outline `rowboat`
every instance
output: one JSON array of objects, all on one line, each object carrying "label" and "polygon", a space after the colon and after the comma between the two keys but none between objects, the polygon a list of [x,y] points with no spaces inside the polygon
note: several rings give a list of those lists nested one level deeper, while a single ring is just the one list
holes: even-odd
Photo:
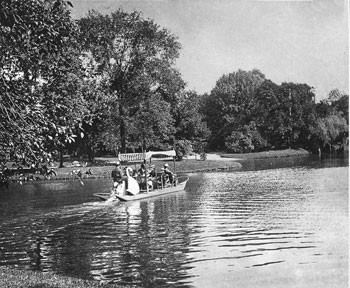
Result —
[{"label": "rowboat", "polygon": [[[148,185],[146,185],[146,190],[140,190],[139,184],[137,182],[129,173],[129,166],[126,169],[126,176],[128,177],[127,184],[128,187],[126,188],[125,182],[112,189],[111,193],[97,193],[93,195],[97,197],[102,200],[110,202],[116,201],[131,201],[140,200],[152,197],[160,196],[185,190],[186,185],[189,179],[188,177],[180,177],[176,179],[173,184],[169,185],[165,185],[162,181],[161,185],[154,189],[149,189]],[[175,150],[170,151],[152,152],[143,153],[139,153],[119,154],[119,159],[123,162],[131,163],[132,162],[146,163],[147,160],[151,161],[152,156],[158,155],[156,156],[165,155],[172,158],[174,162],[174,171],[175,169]],[[148,183],[147,174],[147,167],[146,169],[145,182],[143,183]]]},{"label": "rowboat", "polygon": [[112,199],[111,194],[112,193],[95,193],[93,194],[96,198],[97,197],[101,200],[105,201],[111,199]]},{"label": "rowboat", "polygon": [[176,186],[171,186],[161,189],[156,189],[146,192],[148,191],[141,191],[141,193],[134,195],[115,195],[116,198],[122,201],[132,201],[144,199],[152,197],[160,196],[185,190],[186,185],[189,178],[187,177],[179,177],[178,182]]},{"label": "rowboat", "polygon": [[119,200],[124,202],[127,201],[131,201],[140,200],[148,198],[155,197],[177,192],[184,191],[187,183],[189,179],[188,177],[178,177],[178,182],[176,186],[171,186],[160,189],[156,189],[146,192],[148,191],[142,191],[138,194],[134,195],[121,195],[109,193],[96,193],[93,195],[97,197],[101,200],[106,201],[112,201]]}]

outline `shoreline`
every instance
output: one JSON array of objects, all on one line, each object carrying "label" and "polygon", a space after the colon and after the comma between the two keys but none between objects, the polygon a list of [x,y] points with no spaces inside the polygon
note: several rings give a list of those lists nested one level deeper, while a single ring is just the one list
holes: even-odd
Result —
[{"label": "shoreline", "polygon": [[298,149],[291,149],[279,150],[273,151],[275,150],[260,152],[250,153],[234,154],[224,153],[219,155],[223,158],[233,158],[236,160],[242,160],[257,159],[278,158],[292,157],[305,156],[311,155],[312,153],[304,149],[300,148]]},{"label": "shoreline", "polygon": [[[160,169],[165,163],[169,164],[171,170],[178,175],[192,173],[206,172],[223,171],[237,171],[242,169],[241,161],[256,159],[281,158],[305,156],[311,155],[311,153],[303,149],[288,149],[284,150],[250,153],[234,154],[217,152],[215,153],[207,153],[207,160],[201,160],[198,154],[189,156],[181,161],[176,161],[175,168],[171,160],[166,161],[162,160],[155,160],[151,162],[156,166],[156,171],[160,171]],[[116,157],[96,157],[95,159],[97,163],[103,163],[102,165],[94,164],[84,166],[74,166],[71,161],[63,163],[67,166],[62,168],[52,167],[56,174],[49,177],[37,174],[34,174],[37,181],[65,180],[66,181],[79,179],[76,172],[80,171],[82,180],[91,179],[106,179],[111,178],[111,172],[117,159]],[[132,168],[137,169],[136,164],[129,164]],[[22,182],[30,182],[30,180]]]},{"label": "shoreline", "polygon": [[[305,156],[311,155],[311,153],[303,149],[288,149],[284,150],[250,153],[237,154],[223,153],[207,153],[207,160],[200,160],[199,154],[190,156],[181,161],[176,161],[176,172],[171,161],[155,160],[151,163],[156,166],[158,172],[164,163],[168,163],[173,172],[180,174],[217,171],[234,170],[238,170],[242,168],[242,164],[236,161],[256,159],[279,158]],[[85,177],[86,178],[110,178],[110,174],[117,159],[116,157],[95,157],[98,162],[108,162],[107,164],[94,166],[94,165],[83,167],[65,167],[55,169],[58,173],[55,179],[63,176],[65,180],[68,177],[72,178],[72,170],[80,170]],[[85,172],[91,169],[93,175],[89,176],[85,176]],[[127,166],[135,167],[134,163]]]},{"label": "shoreline", "polygon": [[130,285],[110,284],[107,283],[105,284],[92,280],[88,280],[60,275],[53,272],[46,272],[26,270],[22,270],[5,266],[0,266],[0,287],[13,288],[31,287],[50,288],[54,287],[57,288],[116,288],[124,287],[123,288],[135,287]]}]

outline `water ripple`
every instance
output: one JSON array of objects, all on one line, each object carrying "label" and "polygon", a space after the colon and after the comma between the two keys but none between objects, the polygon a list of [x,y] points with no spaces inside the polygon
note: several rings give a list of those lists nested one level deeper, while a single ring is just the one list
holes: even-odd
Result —
[{"label": "water ripple", "polygon": [[348,228],[346,224],[348,215],[347,168],[307,169],[301,167],[275,170],[193,174],[188,186],[187,192],[135,203],[103,203],[95,201],[92,194],[105,185],[103,181],[87,182],[84,189],[75,185],[73,189],[66,183],[54,186],[53,190],[48,189],[48,185],[31,187],[21,192],[24,201],[20,210],[19,192],[15,191],[7,197],[17,204],[12,207],[14,214],[0,216],[0,265],[15,265],[33,270],[52,271],[71,276],[92,279],[104,283],[130,284],[141,287],[220,287],[219,275],[229,283],[234,283],[242,274],[246,277],[241,287],[248,287],[248,281],[256,274],[289,276],[291,269],[301,269],[312,275],[317,271],[334,271],[332,276],[341,279],[342,267],[346,267],[347,243]]}]

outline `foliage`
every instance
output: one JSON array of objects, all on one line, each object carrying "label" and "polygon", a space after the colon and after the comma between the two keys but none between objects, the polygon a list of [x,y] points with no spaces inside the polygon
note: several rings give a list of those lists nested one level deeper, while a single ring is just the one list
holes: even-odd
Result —
[{"label": "foliage", "polygon": [[251,152],[254,148],[251,137],[248,136],[250,135],[244,135],[242,132],[238,131],[233,131],[230,136],[227,137],[225,142],[225,146],[226,146],[228,152],[239,153],[244,153]]},{"label": "foliage", "polygon": [[132,148],[143,147],[155,147],[162,143],[167,141],[174,134],[175,130],[173,126],[173,119],[170,112],[170,104],[164,100],[160,95],[154,95],[147,99],[142,103],[143,107],[141,107],[135,115],[134,120],[129,122],[129,134],[130,143],[133,143],[134,147]]},{"label": "foliage", "polygon": [[224,140],[227,136],[231,135],[232,131],[237,131],[241,130],[243,126],[248,124],[252,119],[251,110],[254,104],[254,98],[257,88],[263,83],[265,76],[258,70],[247,71],[240,70],[223,76],[217,81],[216,85],[209,95],[204,95],[203,107],[203,111],[206,117],[205,118],[209,128],[212,132],[212,136],[210,140],[211,146],[219,149],[224,147]]},{"label": "foliage", "polygon": [[207,124],[204,120],[204,116],[201,110],[201,97],[194,91],[188,91],[182,94],[176,107],[175,120],[176,133],[175,135],[177,139],[185,139],[190,140],[193,142],[200,142],[207,141],[210,135],[210,131]]},{"label": "foliage", "polygon": [[[2,148],[11,152],[11,158],[24,165],[34,165],[39,162],[45,162],[50,160],[50,151],[46,145],[50,137],[60,135],[55,143],[61,145],[65,142],[71,140],[72,135],[71,130],[74,120],[72,115],[59,114],[65,112],[72,102],[65,102],[68,91],[61,93],[57,88],[66,89],[68,75],[74,74],[77,63],[76,55],[73,51],[76,27],[70,16],[67,6],[71,3],[61,0],[54,1],[44,0],[23,1],[5,0],[0,2],[0,20],[1,24],[0,43],[0,72],[1,76],[0,93],[1,124],[0,141]],[[56,123],[57,117],[66,117],[66,121]],[[57,108],[58,114],[52,111]],[[58,101],[57,97],[63,101]]]},{"label": "foliage", "polygon": [[343,146],[346,141],[344,141],[348,136],[348,95],[339,91],[338,89],[333,89],[329,94],[328,98],[323,100],[319,103],[317,103],[316,108],[317,114],[318,116],[314,128],[311,132],[311,138],[315,144],[314,147],[315,150],[319,148],[330,150],[335,150],[344,148]]},{"label": "foliage", "polygon": [[252,113],[254,116],[254,120],[263,138],[266,139],[269,144],[268,146],[285,146],[287,140],[285,136],[288,132],[288,108],[284,103],[285,101],[284,96],[281,92],[280,86],[274,83],[270,80],[265,80],[258,89],[255,98],[255,103]]},{"label": "foliage", "polygon": [[332,91],[335,91],[333,90],[331,91],[329,97],[328,96],[328,100],[331,104],[331,107],[341,114],[341,116],[345,118],[348,124],[349,122],[349,95],[336,89],[338,97],[334,97],[334,95],[332,95]]},{"label": "foliage", "polygon": [[26,1],[4,0],[0,3],[0,151],[1,160],[0,183],[7,182],[9,170],[2,166],[9,154],[16,164],[33,168],[44,167],[54,154],[61,153],[66,150],[88,155],[91,161],[97,151],[126,151],[126,147],[133,150],[151,147],[156,148],[175,145],[178,160],[193,151],[204,152],[208,140],[212,149],[226,149],[238,153],[267,150],[271,148],[298,147],[311,148],[315,143],[321,147],[333,147],[348,137],[348,95],[336,89],[331,91],[328,98],[316,104],[313,88],[306,84],[290,83],[276,84],[269,80],[258,70],[232,72],[219,78],[210,94],[199,95],[194,91],[185,91],[185,84],[174,65],[180,50],[178,39],[168,30],[160,27],[152,20],[144,19],[139,12],[128,13],[120,10],[104,16],[94,11],[76,22],[71,19],[68,7],[72,3],[62,0],[40,0]]},{"label": "foliage", "polygon": [[176,159],[180,161],[183,160],[184,157],[188,155],[193,151],[191,141],[187,140],[176,140],[174,144],[176,155]]},{"label": "foliage", "polygon": [[233,131],[230,136],[225,139],[225,145],[228,152],[241,153],[247,153],[253,151],[261,151],[265,149],[267,145],[267,141],[261,136],[257,129],[256,125],[253,120],[249,125],[245,125],[241,131]]},{"label": "foliage", "polygon": [[322,118],[318,118],[316,123],[315,134],[316,138],[319,142],[321,147],[325,147],[327,144],[330,148],[338,142],[342,142],[340,138],[343,134],[348,132],[348,126],[345,119],[339,115],[329,115],[328,117]]},{"label": "foliage", "polygon": [[[215,87],[210,94],[203,96],[203,109],[208,126],[213,132],[210,141],[211,149],[221,149],[225,147],[231,151],[260,151],[271,148],[300,147],[312,147],[312,141],[311,136],[317,119],[314,90],[306,84],[290,83],[275,84],[270,80],[266,80],[264,75],[258,70],[247,72],[238,69],[238,72],[222,76],[217,82]],[[254,122],[254,130],[250,125]]]},{"label": "foliage", "polygon": [[309,144],[310,136],[312,128],[316,120],[315,106],[314,102],[315,96],[313,92],[313,88],[305,84],[286,83],[282,83],[281,87],[283,92],[285,101],[282,103],[286,103],[289,110],[289,116],[287,116],[287,121],[289,130],[288,137],[289,146],[296,147],[303,147],[307,148]]},{"label": "foliage", "polygon": [[[84,49],[91,59],[96,79],[100,79],[100,84],[106,96],[109,100],[110,110],[106,116],[110,131],[119,132],[119,137],[114,141],[119,141],[123,152],[130,143],[143,145],[147,143],[163,142],[166,134],[170,134],[172,121],[171,114],[176,104],[178,95],[185,85],[179,74],[173,67],[174,61],[178,56],[180,45],[170,32],[161,28],[151,20],[144,20],[139,12],[127,13],[119,9],[109,15],[102,15],[95,11],[91,11],[88,15],[78,21],[81,31],[80,40]],[[154,115],[163,116],[167,121],[154,125]],[[137,134],[136,129],[139,123],[143,123],[143,131]],[[166,102],[170,104],[170,108],[163,109]],[[153,100],[159,102],[150,104]]]}]

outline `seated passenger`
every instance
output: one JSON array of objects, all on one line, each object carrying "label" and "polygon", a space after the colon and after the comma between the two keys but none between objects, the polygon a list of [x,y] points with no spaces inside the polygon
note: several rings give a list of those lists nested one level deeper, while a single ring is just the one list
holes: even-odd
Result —
[{"label": "seated passenger", "polygon": [[167,175],[168,179],[169,179],[169,183],[172,184],[174,183],[174,176],[173,172],[170,171],[169,166],[167,163],[165,164],[164,165],[164,174]]},{"label": "seated passenger", "polygon": [[149,187],[152,189],[157,187],[157,181],[156,176],[155,165],[150,165],[149,171],[148,174],[148,179]]},{"label": "seated passenger", "polygon": [[155,178],[156,176],[155,165],[151,164],[153,165],[150,165],[148,176],[151,178]]},{"label": "seated passenger", "polygon": [[123,174],[123,172],[119,161],[117,161],[115,165],[115,167],[111,172],[111,176],[113,180],[113,187],[116,188],[120,183],[121,185],[122,181],[127,180],[127,176],[126,178]]},{"label": "seated passenger", "polygon": [[[118,188],[124,182],[126,189],[127,187],[128,181],[128,177],[123,174],[122,168],[119,161],[116,162],[115,167],[112,171],[111,174],[111,176],[113,180],[113,184],[112,195],[116,193],[117,193]],[[119,190],[118,194],[120,192]]]},{"label": "seated passenger", "polygon": [[[145,164],[141,164],[141,166],[139,170],[138,171],[137,177],[137,181],[139,184],[141,189],[146,189],[146,173]],[[151,181],[149,179],[148,182],[148,187],[152,189],[153,186]]]},{"label": "seated passenger", "polygon": [[140,170],[139,168],[138,170],[137,177],[139,181],[143,180],[145,176],[146,171],[145,168],[145,164],[141,164]]}]

